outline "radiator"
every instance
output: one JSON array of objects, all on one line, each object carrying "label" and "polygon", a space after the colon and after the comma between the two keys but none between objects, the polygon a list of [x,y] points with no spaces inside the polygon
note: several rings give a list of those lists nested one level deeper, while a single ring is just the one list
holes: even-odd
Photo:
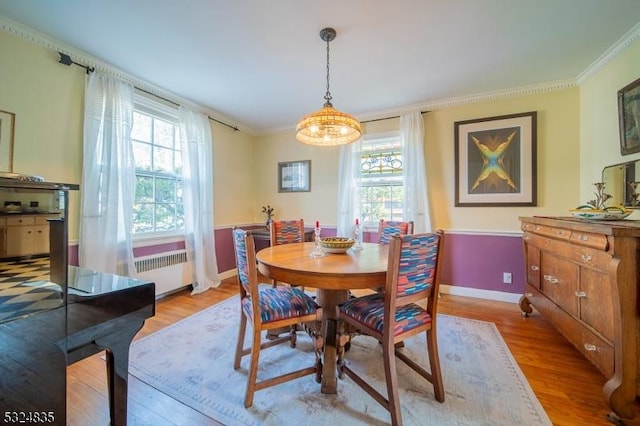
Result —
[{"label": "radiator", "polygon": [[141,257],[135,258],[135,265],[139,278],[155,282],[156,296],[177,290],[192,284],[192,273],[191,268],[187,261],[185,249]]}]

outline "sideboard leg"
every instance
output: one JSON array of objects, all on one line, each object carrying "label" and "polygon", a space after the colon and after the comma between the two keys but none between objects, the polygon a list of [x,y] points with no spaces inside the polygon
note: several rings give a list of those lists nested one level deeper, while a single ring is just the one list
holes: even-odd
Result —
[{"label": "sideboard leg", "polygon": [[522,317],[527,317],[529,313],[532,313],[533,309],[532,310],[531,304],[526,295],[522,295],[519,301],[519,306],[522,312]]},{"label": "sideboard leg", "polygon": [[611,423],[617,426],[624,426],[625,424],[621,418],[617,416],[614,412],[611,412],[606,415],[606,420]]}]

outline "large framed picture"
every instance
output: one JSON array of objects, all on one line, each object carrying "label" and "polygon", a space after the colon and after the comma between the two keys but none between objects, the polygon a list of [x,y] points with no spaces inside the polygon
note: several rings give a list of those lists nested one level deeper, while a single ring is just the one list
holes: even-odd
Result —
[{"label": "large framed picture", "polygon": [[536,167],[537,112],[522,113],[455,122],[455,207],[533,206],[537,204]]},{"label": "large framed picture", "polygon": [[310,185],[311,165],[311,160],[305,160],[303,161],[281,162],[278,163],[278,192],[309,192],[311,189]]},{"label": "large framed picture", "polygon": [[640,78],[618,91],[618,103],[619,125],[621,154],[624,155],[640,152]]},{"label": "large framed picture", "polygon": [[10,112],[0,110],[0,171],[9,172],[13,172],[13,160],[14,138],[15,114]]}]

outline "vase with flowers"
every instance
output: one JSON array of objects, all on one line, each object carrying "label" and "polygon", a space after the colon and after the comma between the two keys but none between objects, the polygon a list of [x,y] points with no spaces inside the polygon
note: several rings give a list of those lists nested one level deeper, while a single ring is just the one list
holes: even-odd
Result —
[{"label": "vase with flowers", "polygon": [[613,197],[605,191],[605,182],[596,182],[594,185],[596,189],[594,193],[595,199],[590,200],[584,205],[578,206],[576,209],[570,210],[573,216],[581,219],[602,220],[618,220],[623,219],[630,215],[632,211],[624,208],[623,206],[607,206],[606,202]]},{"label": "vase with flowers", "polygon": [[269,205],[262,207],[262,213],[266,215],[267,219],[266,220],[266,226],[269,227],[271,222],[274,215],[274,208],[273,208]]}]

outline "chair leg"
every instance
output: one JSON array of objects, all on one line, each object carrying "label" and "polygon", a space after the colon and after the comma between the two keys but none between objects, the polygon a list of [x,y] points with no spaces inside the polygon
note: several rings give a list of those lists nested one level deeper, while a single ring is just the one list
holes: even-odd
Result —
[{"label": "chair leg", "polygon": [[427,345],[432,379],[432,383],[434,390],[435,399],[440,402],[444,402],[445,395],[438,353],[437,336],[435,329],[433,328],[426,331],[427,335]]},{"label": "chair leg", "polygon": [[251,356],[249,374],[247,381],[247,387],[246,391],[244,404],[246,408],[250,407],[253,403],[253,396],[256,389],[257,373],[260,352],[261,342],[261,335],[260,331],[253,330],[253,338],[251,350]]},{"label": "chair leg", "polygon": [[391,417],[392,425],[397,426],[401,426],[402,422],[401,407],[399,399],[399,392],[397,376],[395,352],[395,346],[392,340],[389,340],[383,343],[383,358],[385,373],[387,387],[388,407]]},{"label": "chair leg", "polygon": [[241,316],[238,337],[236,347],[234,362],[234,369],[240,368],[241,359],[242,357],[242,353],[244,349],[244,338],[245,336],[247,319],[243,312],[241,312]]}]

